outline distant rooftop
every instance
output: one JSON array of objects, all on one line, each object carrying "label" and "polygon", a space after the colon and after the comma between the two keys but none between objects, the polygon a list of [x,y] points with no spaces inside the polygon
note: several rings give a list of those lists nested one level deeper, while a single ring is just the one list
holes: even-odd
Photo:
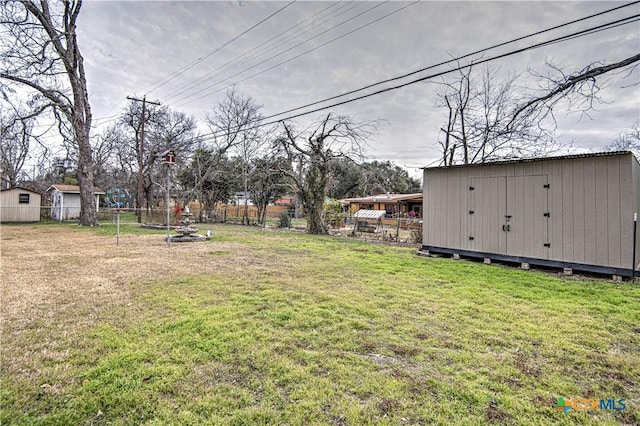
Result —
[{"label": "distant rooftop", "polygon": [[402,194],[390,193],[388,194],[381,194],[364,197],[347,198],[340,200],[344,203],[373,203],[396,202],[416,199],[420,199],[423,197],[423,193]]},{"label": "distant rooftop", "polygon": [[[53,184],[46,190],[48,191],[52,188],[64,193],[80,193],[80,187],[76,185],[54,184]],[[100,188],[94,187],[94,191],[93,189],[94,194],[104,194],[104,192]]]}]

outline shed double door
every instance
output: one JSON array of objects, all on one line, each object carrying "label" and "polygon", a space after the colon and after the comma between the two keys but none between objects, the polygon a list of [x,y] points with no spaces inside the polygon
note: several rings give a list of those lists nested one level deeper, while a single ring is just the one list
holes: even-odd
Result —
[{"label": "shed double door", "polygon": [[470,206],[469,214],[471,234],[469,238],[470,248],[475,251],[507,255],[547,259],[549,258],[548,225],[550,214],[548,207],[548,188],[547,175],[527,175],[523,176],[472,178],[469,186]]}]

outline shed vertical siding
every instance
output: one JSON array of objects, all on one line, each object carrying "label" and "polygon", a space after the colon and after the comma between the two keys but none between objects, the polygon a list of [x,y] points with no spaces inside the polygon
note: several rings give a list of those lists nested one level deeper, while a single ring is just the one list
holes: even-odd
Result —
[{"label": "shed vertical siding", "polygon": [[597,254],[596,250],[597,244],[596,221],[597,214],[596,209],[596,196],[597,192],[595,191],[596,185],[596,160],[592,158],[588,158],[583,161],[584,179],[584,213],[583,217],[584,227],[584,263],[589,264],[597,264]]},{"label": "shed vertical siding", "polygon": [[549,163],[549,179],[550,189],[549,196],[550,200],[549,209],[551,213],[550,230],[549,229],[550,250],[549,257],[552,259],[564,260],[563,245],[563,232],[562,225],[564,220],[563,215],[562,183],[563,183],[562,175],[563,169],[562,161]]},{"label": "shed vertical siding", "polygon": [[[632,163],[631,172],[632,190],[634,195],[633,198],[633,213],[636,213],[638,217],[637,228],[638,226],[635,243],[636,251],[636,269],[640,270],[640,164],[637,159],[633,159]],[[632,254],[633,256],[633,249]]]},{"label": "shed vertical siding", "polygon": [[[634,166],[638,167],[637,161],[632,157],[628,163],[621,163],[625,167],[620,167],[620,207],[619,211],[620,229],[620,263],[629,265],[630,268],[633,263],[633,214],[635,211],[634,206],[640,196],[638,192],[634,187],[633,174],[634,176]],[[624,195],[630,193],[634,195],[631,198]],[[620,162],[624,161],[621,157]]]},{"label": "shed vertical siding", "polygon": [[621,227],[622,223],[621,218],[622,213],[621,194],[622,187],[621,174],[621,168],[625,166],[621,163],[621,159],[617,157],[606,157],[607,173],[607,215],[608,219],[607,228],[608,260],[609,264],[619,265],[622,266],[621,248],[622,244],[621,239]]},{"label": "shed vertical siding", "polygon": [[[0,222],[36,222],[40,221],[41,195],[35,192],[21,188],[14,188],[6,190],[0,191]],[[29,194],[29,203],[20,203],[20,194]]]},{"label": "shed vertical siding", "polygon": [[454,178],[447,180],[446,192],[449,194],[449,198],[450,212],[458,212],[458,214],[450,214],[446,215],[447,224],[446,227],[451,233],[450,238],[454,241],[456,245],[459,245],[462,230],[461,229],[462,225],[461,220],[461,208],[463,207],[460,201],[461,195],[457,189],[459,179]]},{"label": "shed vertical siding", "polygon": [[573,161],[563,160],[561,164],[560,182],[556,182],[553,186],[552,190],[556,192],[560,189],[562,220],[558,225],[562,233],[562,242],[559,248],[562,250],[560,259],[570,261],[574,258],[574,246],[576,242],[574,238],[574,220],[576,213],[582,213],[578,211],[574,211],[574,199],[573,176]]},{"label": "shed vertical siding", "polygon": [[[633,242],[633,213],[640,210],[640,163],[629,153],[599,155],[462,167],[424,169],[424,246],[465,250],[473,252],[501,254],[516,258],[523,257],[630,270],[634,243],[640,259],[640,238]],[[509,226],[505,232],[502,228],[503,224]]]},{"label": "shed vertical siding", "polygon": [[597,160],[595,170],[595,188],[596,206],[595,210],[596,214],[596,218],[594,230],[596,237],[596,264],[601,265],[609,265],[608,246],[608,232],[607,225],[609,220],[608,215],[608,198],[607,189],[608,191],[606,162]]},{"label": "shed vertical siding", "polygon": [[573,180],[571,194],[573,213],[574,211],[572,232],[573,237],[577,243],[573,246],[573,258],[575,262],[584,263],[585,259],[585,248],[586,244],[585,237],[585,188],[584,183],[585,175],[584,171],[585,167],[585,161],[575,161],[571,163],[572,165],[572,178]]}]

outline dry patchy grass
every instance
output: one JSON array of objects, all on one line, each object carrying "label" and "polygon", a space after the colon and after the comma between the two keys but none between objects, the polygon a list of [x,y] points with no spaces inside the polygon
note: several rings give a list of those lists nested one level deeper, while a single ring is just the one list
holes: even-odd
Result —
[{"label": "dry patchy grass", "polygon": [[[376,246],[353,241],[236,227],[217,229],[211,242],[165,245],[162,233],[127,229],[116,246],[112,228],[85,229],[67,225],[1,226],[2,391],[0,422],[23,424],[502,424],[534,423],[634,424],[638,421],[640,367],[638,315],[640,291],[626,283],[564,281],[545,275],[471,263],[416,257],[411,249]],[[552,408],[554,396],[574,397],[625,397],[630,408],[623,413],[565,416]]]},{"label": "dry patchy grass", "polygon": [[[12,325],[10,333],[18,333],[36,319],[67,319],[70,327],[90,324],[93,317],[130,301],[130,283],[140,281],[167,280],[224,269],[231,273],[249,262],[249,257],[243,254],[242,245],[230,242],[217,243],[214,250],[209,244],[174,244],[168,249],[162,234],[138,235],[121,235],[118,247],[114,238],[97,235],[79,229],[41,226],[6,226],[1,227],[2,273],[2,318]],[[227,255],[212,258],[217,252]]]},{"label": "dry patchy grass", "polygon": [[[231,275],[250,261],[249,257],[243,254],[242,245],[231,242],[218,242],[214,250],[209,244],[174,244],[168,249],[162,234],[132,235],[121,235],[117,247],[113,237],[107,237],[68,226],[5,226],[1,228],[0,236],[2,281],[0,286],[3,348],[2,367],[4,374],[24,370],[24,360],[29,358],[31,381],[39,382],[38,360],[52,360],[64,358],[68,350],[59,351],[52,347],[57,340],[52,335],[69,340],[106,320],[111,314],[124,306],[137,309],[131,302],[131,287],[133,283],[178,279],[182,277],[225,270]],[[11,347],[15,341],[29,346],[16,351]],[[19,354],[24,351],[23,356],[13,357],[13,353]],[[33,335],[32,339],[25,340],[25,335]]]}]

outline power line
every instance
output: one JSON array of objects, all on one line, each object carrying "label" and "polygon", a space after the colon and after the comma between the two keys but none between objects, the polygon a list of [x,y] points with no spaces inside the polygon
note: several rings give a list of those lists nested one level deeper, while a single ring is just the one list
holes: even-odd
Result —
[{"label": "power line", "polygon": [[383,84],[399,80],[444,65],[456,62],[501,47],[529,38],[549,32],[590,19],[639,3],[640,1],[636,1],[631,3],[610,9],[578,19],[559,25],[527,35],[523,36],[479,50],[445,61],[395,77],[377,82],[360,88],[314,102],[276,114],[269,116],[263,118],[268,119],[312,106],[353,94]]},{"label": "power line", "polygon": [[[322,14],[327,10],[335,7],[338,3],[333,3],[321,11],[295,25],[259,45],[240,56],[241,57],[269,42],[279,37],[283,34],[300,25],[307,21],[311,20],[318,15]],[[102,126],[106,124],[117,120],[120,114],[112,114],[110,113],[118,107],[111,109],[108,113],[94,120],[93,126]],[[166,97],[170,97],[184,92],[196,86],[197,82],[201,80],[211,73],[209,73],[182,87],[182,89],[175,90]],[[354,2],[356,4],[349,4],[345,2],[345,3],[339,6],[337,10],[342,9],[349,5],[348,9],[335,16],[339,16],[353,9],[359,5]],[[274,49],[274,48],[279,46],[283,43],[280,43],[266,51],[252,56],[251,58]],[[319,23],[315,23],[314,26],[321,25],[324,21],[320,21]],[[296,35],[304,34],[310,30],[306,30]],[[233,62],[237,58],[224,64],[226,65]],[[217,67],[215,71],[225,66]],[[95,122],[105,120],[99,124]],[[162,81],[162,79],[155,81],[157,82]],[[325,16],[320,19],[327,18]],[[170,102],[167,106],[171,106]],[[304,26],[308,28],[308,25]]]},{"label": "power line", "polygon": [[[470,53],[463,56],[424,68],[396,77],[378,82],[370,85],[338,95],[318,101],[277,114],[265,117],[267,119],[312,106],[353,94],[386,83],[403,79],[409,76],[417,74],[421,72],[454,62],[494,49],[545,33],[551,31],[603,15],[621,9],[640,3],[640,1],[637,1],[616,7],[594,14],[559,25],[521,37]],[[263,73],[271,70],[309,52],[307,51],[297,56],[266,69],[236,82],[233,84],[238,84]],[[196,101],[231,86],[226,86],[198,97],[188,102],[181,103],[176,107],[181,107],[190,103]],[[335,40],[335,39],[317,47],[319,48]],[[415,2],[401,8],[401,10],[414,4]],[[351,32],[356,31],[363,27],[359,27]],[[395,10],[392,14],[400,10]],[[384,15],[381,19],[389,15]],[[210,87],[209,85],[205,90]]]},{"label": "power line", "polygon": [[[340,22],[323,31],[304,40],[261,61],[239,71],[234,73],[228,77],[211,84],[203,89],[198,88],[198,92],[183,96],[174,101],[174,103],[180,102],[197,95],[205,90],[225,82],[234,77],[250,70],[256,67],[296,48],[303,44],[307,43],[320,36],[331,31],[373,9],[382,5],[378,4],[368,8],[367,10]],[[338,9],[339,10],[345,7],[347,8],[333,17],[336,18],[349,12],[359,6],[358,2],[353,4],[346,4]],[[280,42],[266,50],[253,56],[251,59],[258,57],[279,47],[286,43],[288,40],[286,39]],[[299,36],[307,33],[316,27],[316,25],[312,25],[312,27],[296,35]],[[237,64],[229,68],[231,69],[239,67],[241,65]],[[207,76],[213,73],[213,71],[207,74]],[[248,61],[242,61],[242,63],[246,63]]]},{"label": "power line", "polygon": [[[474,65],[478,65],[517,54],[529,50],[535,49],[560,42],[578,38],[578,35],[582,36],[601,31],[603,26],[607,26],[610,24],[605,24],[597,27],[554,39],[546,42],[542,42],[537,44],[506,53],[498,55],[449,70],[433,74],[405,83],[394,86],[344,101],[327,106],[291,116],[286,118],[277,120],[273,123],[291,119],[317,112],[333,107],[342,105],[390,91],[395,90],[427,80],[457,71],[468,68]],[[640,15],[635,15],[631,17],[622,20],[627,20],[639,17]],[[624,23],[627,24],[639,21],[635,19]],[[621,25],[615,25],[608,29],[617,27]],[[619,24],[620,21],[615,21],[614,24]],[[277,114],[273,116],[282,115],[283,114]]]},{"label": "power line", "polygon": [[[346,33],[336,37],[328,41],[288,59],[256,73],[242,79],[232,84],[215,90],[202,95],[190,101],[181,103],[176,107],[180,107],[196,101],[212,94],[228,88],[236,84],[241,83],[285,64],[310,53],[347,36],[353,33],[371,25],[394,14],[399,12],[419,2],[419,0],[401,7],[374,20],[360,26]],[[248,70],[248,69],[235,74],[224,80],[209,86],[205,90],[229,79]],[[263,61],[256,65],[262,64],[267,61]],[[187,99],[193,95],[182,99]],[[255,66],[248,68],[250,69],[255,67]]]},{"label": "power line", "polygon": [[[331,31],[336,28],[345,24],[367,13],[372,10],[378,8],[391,0],[386,0],[385,2],[376,4],[370,7],[364,11],[336,25],[313,36],[293,46],[270,57],[230,76],[223,80],[218,81],[208,86],[196,93],[178,98],[174,103],[183,102],[176,107],[180,107],[185,105],[191,103],[232,86],[234,84],[206,93],[200,96],[187,102],[183,101],[197,95],[203,90],[207,90],[236,76],[239,75],[280,56],[314,39]],[[311,49],[304,52],[296,56],[250,76],[235,83],[236,84],[247,80],[286,63],[299,57],[305,55],[326,45],[382,19],[383,18],[379,18],[354,30]]]},{"label": "power line", "polygon": [[[265,117],[264,119],[269,119],[308,107],[316,105],[343,97],[386,83],[399,80],[415,74],[463,59],[500,47],[538,35],[603,15],[640,3],[640,0],[629,3],[559,25],[527,35],[520,37],[482,49],[464,55],[438,64],[427,67],[396,77],[375,83],[347,92],[321,100]],[[335,106],[354,101],[377,94],[378,92],[373,93],[373,94],[328,106],[327,107],[284,118],[285,119],[297,118],[298,116],[305,115]],[[569,40],[586,35],[579,32],[569,36],[559,38],[554,41],[548,41],[543,45],[548,45]],[[610,23],[604,25],[599,29],[593,29],[584,30],[592,33],[609,29],[614,28]],[[614,26],[625,25],[630,22],[623,22]],[[207,135],[214,135],[216,132],[212,132]],[[278,120],[267,124],[274,124]],[[390,89],[385,89],[383,93]]]},{"label": "power line", "polygon": [[[229,41],[204,55],[193,62],[181,68],[165,77],[150,84],[150,86],[157,85],[146,93],[149,93],[163,86],[177,77],[205,60],[249,32],[279,13],[297,1],[294,0],[289,3],[255,24],[251,27]],[[117,119],[120,114],[110,115],[113,110],[119,108],[117,107],[111,109],[107,114],[94,120],[91,126],[102,126]],[[97,122],[101,121],[105,121],[97,125]]]},{"label": "power line", "polygon": [[179,69],[167,78],[161,79],[151,84],[160,83],[148,91],[147,94],[152,92],[178,77],[180,75],[197,65],[229,45],[244,35],[248,33],[287,8],[296,2],[296,0],[292,1],[276,11],[260,21],[227,42],[206,54],[190,64]]},{"label": "power line", "polygon": [[[290,32],[292,30],[322,14],[328,10],[340,5],[336,10],[339,10],[349,6],[346,11],[341,12],[338,16],[358,6],[358,4],[336,3],[332,3],[328,6],[312,16],[290,27],[253,48],[240,55],[200,77],[190,83],[184,85],[165,96],[166,99],[179,95],[195,87],[198,83],[217,71],[229,66],[230,70],[254,58],[272,50],[286,42],[290,37],[285,38],[267,50],[250,55],[250,53]],[[309,25],[304,25],[302,29],[312,26],[314,27],[322,24],[324,22],[315,22]],[[295,35],[299,36],[311,30],[309,29]],[[323,21],[328,15],[320,18]],[[242,57],[246,57],[245,59],[238,61]]]},{"label": "power line", "polygon": [[[260,123],[252,127],[247,128],[247,130],[266,126],[276,124],[282,121],[289,120],[353,102],[384,93],[402,88],[467,68],[510,56],[527,51],[588,35],[590,35],[601,31],[640,21],[640,13],[632,16],[593,27],[543,42],[538,43],[518,49],[474,62],[451,69],[426,76],[401,84],[378,90],[374,92],[329,105],[268,122]],[[224,136],[224,133],[211,132],[201,135],[201,137],[213,137]],[[268,117],[271,118],[285,114],[279,113]]]}]

